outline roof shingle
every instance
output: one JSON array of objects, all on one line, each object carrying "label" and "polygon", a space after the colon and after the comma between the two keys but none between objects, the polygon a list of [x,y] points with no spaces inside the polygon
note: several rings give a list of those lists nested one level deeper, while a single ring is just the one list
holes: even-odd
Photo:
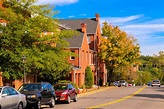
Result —
[{"label": "roof shingle", "polygon": [[98,23],[95,18],[91,18],[93,19],[65,19],[59,20],[59,23],[63,25],[72,29],[73,30],[79,31],[81,33],[77,36],[76,36],[69,38],[65,39],[70,43],[70,47],[79,47],[77,48],[81,47],[83,39],[84,33],[81,32],[81,23],[86,23],[87,25],[86,30],[87,34],[95,34],[96,32],[97,25]]}]

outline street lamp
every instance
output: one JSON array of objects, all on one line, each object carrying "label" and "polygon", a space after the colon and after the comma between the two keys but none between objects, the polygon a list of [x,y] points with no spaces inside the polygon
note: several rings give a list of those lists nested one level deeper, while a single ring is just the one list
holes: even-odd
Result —
[{"label": "street lamp", "polygon": [[22,57],[23,67],[24,77],[23,75],[24,83],[26,83],[26,79],[25,66],[26,56],[24,54]]}]

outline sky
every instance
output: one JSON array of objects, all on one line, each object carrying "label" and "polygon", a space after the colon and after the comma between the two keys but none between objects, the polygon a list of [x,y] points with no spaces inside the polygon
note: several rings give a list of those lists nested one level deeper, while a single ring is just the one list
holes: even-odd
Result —
[{"label": "sky", "polygon": [[100,14],[100,20],[101,24],[106,21],[110,24],[114,26],[119,26],[121,30],[125,31],[128,34],[134,36],[137,40],[140,46],[141,55],[145,55],[153,56],[154,54],[158,55],[159,51],[164,51],[164,0],[37,0],[42,4],[50,4],[55,6],[54,10],[59,12],[55,17],[59,19],[67,19],[88,18],[95,18],[96,13]]}]

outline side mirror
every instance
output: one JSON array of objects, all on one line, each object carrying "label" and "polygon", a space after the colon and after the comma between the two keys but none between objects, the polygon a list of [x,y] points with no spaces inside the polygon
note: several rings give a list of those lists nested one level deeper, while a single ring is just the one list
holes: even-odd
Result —
[{"label": "side mirror", "polygon": [[2,97],[6,97],[8,95],[6,94],[2,94]]}]

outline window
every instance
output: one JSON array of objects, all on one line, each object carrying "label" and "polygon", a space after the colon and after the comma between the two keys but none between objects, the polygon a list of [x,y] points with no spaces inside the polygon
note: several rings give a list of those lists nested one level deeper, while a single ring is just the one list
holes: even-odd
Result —
[{"label": "window", "polygon": [[48,90],[47,84],[42,84],[42,89],[44,90]]},{"label": "window", "polygon": [[89,57],[88,56],[88,50],[86,53],[86,59],[87,61]]},{"label": "window", "polygon": [[92,61],[91,54],[91,53],[89,53],[89,64],[91,64],[91,59]]},{"label": "window", "polygon": [[88,42],[88,43],[92,43],[91,42],[90,36],[87,36]]},{"label": "window", "polygon": [[94,58],[93,54],[91,54],[91,64],[93,64],[93,60]]},{"label": "window", "polygon": [[3,92],[2,93],[2,94],[6,94],[9,95],[9,92],[7,88],[4,88]]},{"label": "window", "polygon": [[[71,56],[70,59],[71,60],[75,60],[75,56]],[[72,54],[70,55],[74,55],[75,51],[73,50],[71,50]]]},{"label": "window", "polygon": [[84,60],[84,49],[82,52],[82,60]]},{"label": "window", "polygon": [[70,84],[68,84],[68,88],[71,89],[69,88],[73,89],[74,87]]},{"label": "window", "polygon": [[10,93],[10,95],[17,95],[18,93],[12,88],[8,88],[8,89]]},{"label": "window", "polygon": [[50,84],[48,84],[48,90],[52,91],[53,90],[53,86]]}]

